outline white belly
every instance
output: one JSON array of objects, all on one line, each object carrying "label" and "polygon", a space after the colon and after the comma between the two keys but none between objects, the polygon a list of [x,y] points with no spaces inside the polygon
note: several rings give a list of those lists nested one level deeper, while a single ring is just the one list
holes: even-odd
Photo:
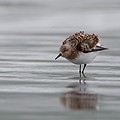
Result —
[{"label": "white belly", "polygon": [[79,55],[76,59],[71,60],[69,59],[67,60],[75,64],[87,64],[92,62],[98,54],[100,52],[91,52],[87,53],[80,53],[80,57]]}]

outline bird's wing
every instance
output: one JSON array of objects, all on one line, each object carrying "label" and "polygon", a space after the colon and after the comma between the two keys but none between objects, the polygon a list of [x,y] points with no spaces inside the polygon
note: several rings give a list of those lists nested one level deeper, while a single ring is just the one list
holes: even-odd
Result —
[{"label": "bird's wing", "polygon": [[97,46],[98,40],[97,39],[95,40],[96,39],[91,40],[93,39],[87,40],[87,39],[83,41],[77,45],[77,50],[78,50],[85,53],[93,52],[100,51],[108,49],[101,46]]}]

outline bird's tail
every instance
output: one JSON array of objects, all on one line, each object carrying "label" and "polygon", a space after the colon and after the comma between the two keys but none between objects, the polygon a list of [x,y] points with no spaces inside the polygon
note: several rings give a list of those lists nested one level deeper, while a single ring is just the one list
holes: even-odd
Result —
[{"label": "bird's tail", "polygon": [[84,51],[84,53],[95,52],[105,50],[109,49],[101,46],[95,46],[97,47],[88,51]]},{"label": "bird's tail", "polygon": [[101,46],[96,46],[97,47],[93,50],[95,51],[99,51],[105,50],[109,49]]}]

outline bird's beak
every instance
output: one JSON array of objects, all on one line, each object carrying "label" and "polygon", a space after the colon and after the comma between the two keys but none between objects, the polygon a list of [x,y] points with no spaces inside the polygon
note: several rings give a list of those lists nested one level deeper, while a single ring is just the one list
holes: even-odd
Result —
[{"label": "bird's beak", "polygon": [[55,59],[55,60],[59,58],[61,56],[62,56],[61,52]]}]

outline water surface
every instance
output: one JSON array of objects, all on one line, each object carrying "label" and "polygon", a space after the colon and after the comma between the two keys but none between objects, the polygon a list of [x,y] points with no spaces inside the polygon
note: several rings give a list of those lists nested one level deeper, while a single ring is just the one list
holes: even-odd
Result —
[{"label": "water surface", "polygon": [[[6,0],[4,1],[0,1],[1,5],[0,6],[1,11],[0,14],[0,81],[0,120],[48,120],[59,120],[63,119],[68,120],[75,120],[79,119],[86,120],[102,120],[116,120],[120,119],[120,70],[120,51],[119,47],[120,43],[120,27],[119,23],[120,19],[120,5],[118,0],[105,1],[97,1],[93,0],[89,3],[88,1],[77,1],[77,2],[65,0],[66,5],[62,3],[65,1],[57,2],[53,0],[50,2],[46,0],[42,1],[43,0],[30,1],[26,0],[22,1],[14,0],[10,1]],[[95,59],[94,63],[89,64],[86,70],[86,78],[84,83],[79,84],[78,66],[70,63],[66,59],[61,58],[56,61],[54,59],[58,53],[62,41],[71,34],[84,29],[87,32],[99,34],[102,44],[109,48],[108,50],[103,52]]]}]

